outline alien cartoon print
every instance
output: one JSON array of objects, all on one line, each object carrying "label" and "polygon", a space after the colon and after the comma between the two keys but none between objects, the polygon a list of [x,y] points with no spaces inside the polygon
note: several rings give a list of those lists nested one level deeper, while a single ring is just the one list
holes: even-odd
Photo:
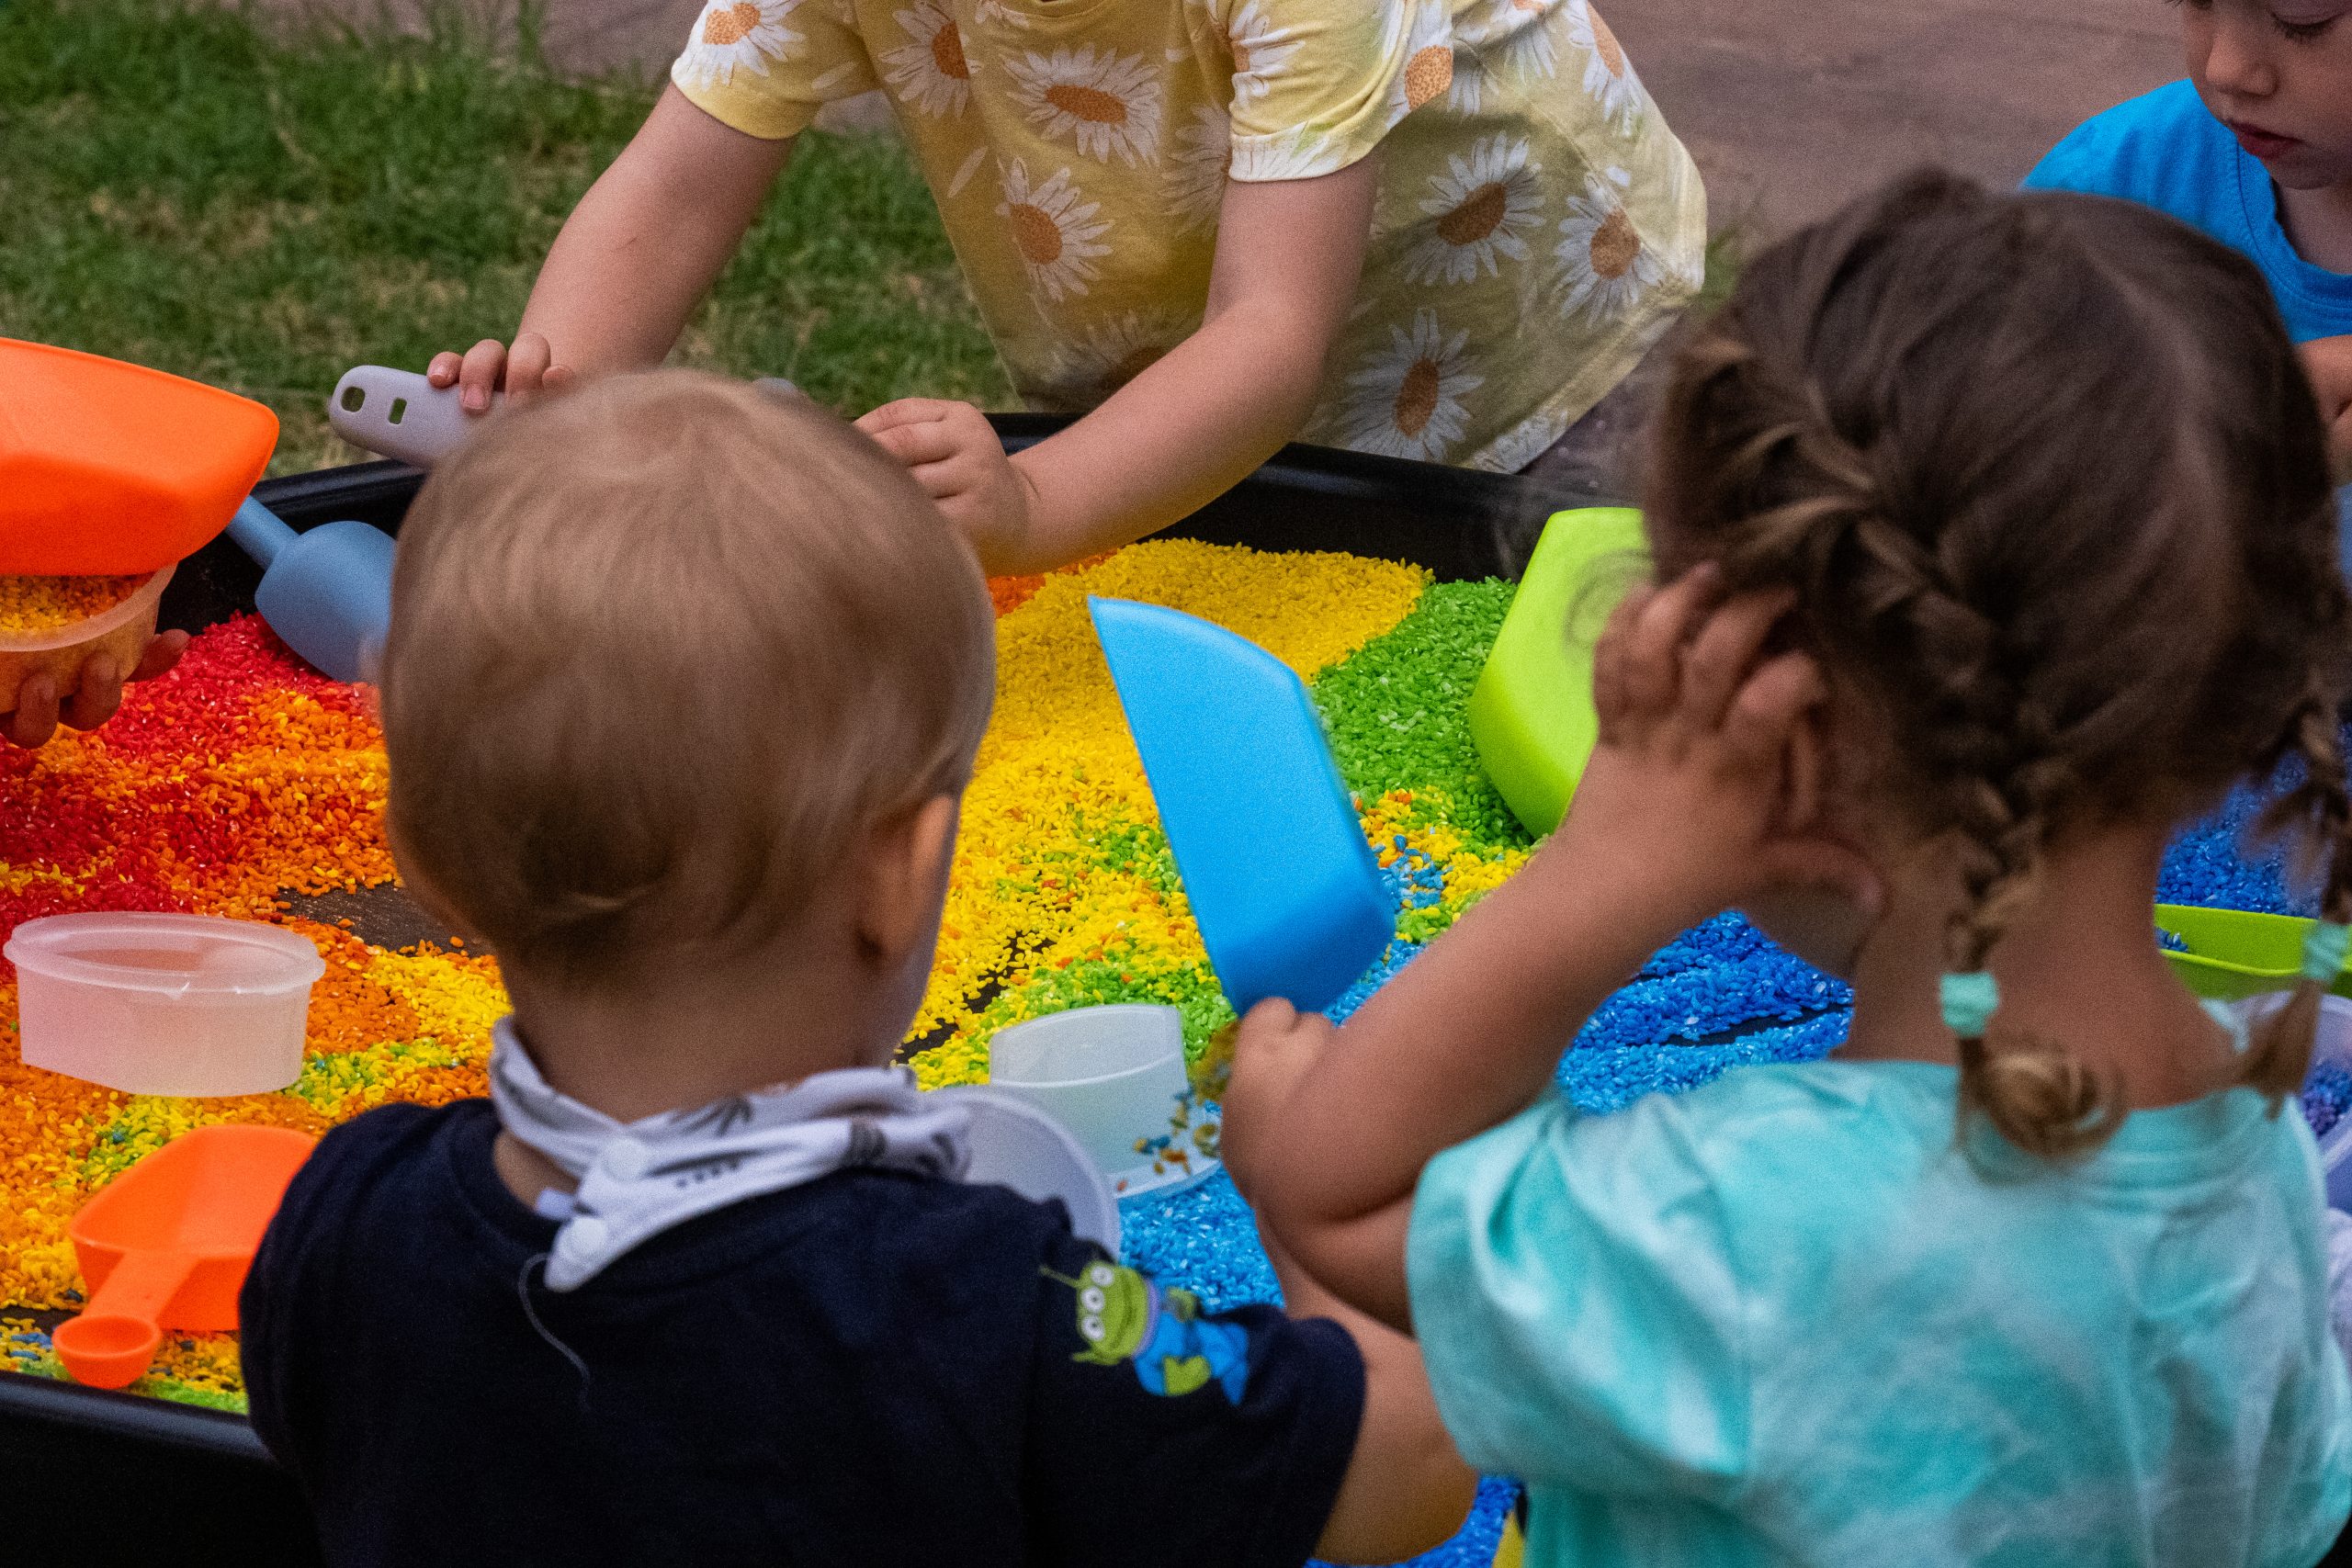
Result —
[{"label": "alien cartoon print", "polygon": [[1142,1386],[1155,1395],[1183,1396],[1216,1382],[1233,1404],[1242,1403],[1249,1376],[1249,1337],[1240,1326],[1203,1317],[1196,1296],[1179,1288],[1163,1289],[1135,1269],[1097,1259],[1077,1280],[1048,1272],[1048,1276],[1074,1290],[1076,1326],[1083,1347],[1072,1359],[1109,1367],[1130,1361]]}]

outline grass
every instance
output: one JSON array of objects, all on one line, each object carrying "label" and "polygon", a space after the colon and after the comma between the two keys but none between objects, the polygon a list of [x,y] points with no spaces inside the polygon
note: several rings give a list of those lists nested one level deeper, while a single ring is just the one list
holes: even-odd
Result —
[{"label": "grass", "polygon": [[[0,333],[130,359],[238,390],[272,406],[285,426],[273,472],[353,459],[325,426],[323,399],[344,369],[363,362],[421,368],[434,351],[511,333],[547,247],[576,199],[643,118],[656,85],[637,76],[561,79],[540,64],[527,12],[516,44],[498,50],[450,16],[415,36],[280,21],[246,10],[154,0],[0,0]],[[1010,394],[919,175],[894,138],[810,135],[711,299],[688,326],[675,359],[738,374],[782,374],[845,412],[917,392],[1004,404]]]}]

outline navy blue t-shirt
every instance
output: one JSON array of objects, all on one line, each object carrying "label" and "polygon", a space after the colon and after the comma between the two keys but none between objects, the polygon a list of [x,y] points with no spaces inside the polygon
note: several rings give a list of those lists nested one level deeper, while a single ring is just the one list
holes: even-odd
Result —
[{"label": "navy blue t-shirt", "polygon": [[330,1562],[338,1564],[638,1563],[715,1565],[1298,1564],[1311,1552],[1351,1453],[1364,1392],[1362,1361],[1344,1330],[1257,1306],[1210,1315],[1071,1236],[1064,1213],[997,1188],[858,1169],[703,1216],[629,1252],[574,1292],[552,1293],[540,1280],[556,1227],[517,1202],[494,1172],[492,1110],[479,1100],[435,1109],[386,1106],[333,1132],[294,1181],[254,1262],[242,1301],[243,1353],[253,1422],[308,1496]]}]

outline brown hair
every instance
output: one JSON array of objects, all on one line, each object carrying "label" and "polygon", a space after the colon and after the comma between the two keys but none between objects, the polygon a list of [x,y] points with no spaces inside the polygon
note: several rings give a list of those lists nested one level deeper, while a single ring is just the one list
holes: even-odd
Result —
[{"label": "brown hair", "polygon": [[390,770],[389,818],[401,860],[507,961],[580,987],[622,985],[653,962],[744,951],[786,930],[872,824],[966,783],[993,695],[991,604],[972,553],[898,463],[828,412],[707,376],[671,371],[609,379],[544,405],[502,415],[433,474],[401,528],[380,698]]},{"label": "brown hair", "polygon": [[[2168,218],[2126,203],[2068,194],[1996,195],[1929,172],[1908,177],[1758,256],[1724,310],[1680,353],[1656,430],[1650,502],[1661,578],[1712,558],[1735,587],[1793,586],[1796,635],[1879,720],[1883,786],[1923,830],[1957,845],[1966,896],[1947,933],[1947,968],[1978,971],[2032,886],[2044,845],[2076,827],[2211,805],[2233,783],[2299,757],[2301,775],[2268,818],[2325,854],[2324,918],[2352,920],[2352,857],[2338,716],[2352,646],[2323,433],[2312,397],[2261,276],[2246,260]],[[2111,1090],[2055,1042],[1962,1039],[1960,1100],[2022,1149],[2056,1156],[2094,1148],[2116,1124]],[[2295,1091],[2306,1071],[2320,987],[2306,983],[2244,1061],[2244,1080],[2275,1096]]]}]

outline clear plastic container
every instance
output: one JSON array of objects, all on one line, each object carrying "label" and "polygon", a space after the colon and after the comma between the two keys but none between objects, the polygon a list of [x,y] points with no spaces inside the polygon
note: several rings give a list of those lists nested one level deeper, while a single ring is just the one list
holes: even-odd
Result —
[{"label": "clear plastic container", "polygon": [[61,699],[75,690],[83,664],[101,651],[110,654],[126,676],[137,664],[154,632],[161,597],[175,570],[169,566],[157,571],[122,602],[88,619],[44,632],[15,635],[0,633],[0,713],[14,712],[20,683],[38,673],[49,672],[56,679]]},{"label": "clear plastic container", "polygon": [[[2331,995],[2323,996],[2312,1057],[2313,1067],[2326,1065],[2352,1074],[2352,1000]],[[2329,1202],[2332,1207],[2352,1211],[2352,1108],[2348,1108],[2318,1141]]]},{"label": "clear plastic container", "polygon": [[133,1093],[182,1096],[230,1096],[282,1089],[300,1073],[310,991],[325,968],[314,946],[298,933],[257,922],[190,915],[101,912],[38,919],[17,927],[4,951],[17,970],[21,1049],[25,1064]]},{"label": "clear plastic container", "polygon": [[1043,1110],[1067,1129],[1120,1195],[1132,1195],[1197,1178],[1215,1166],[1215,1159],[1187,1144],[1181,1161],[1159,1160],[1137,1145],[1189,1133],[1195,1111],[1184,1066],[1181,1016],[1173,1007],[1120,1004],[1071,1010],[1019,1023],[998,1032],[990,1041],[990,1086]]},{"label": "clear plastic container", "polygon": [[1114,1258],[1118,1255],[1121,1236],[1117,1201],[1094,1163],[1060,1123],[1023,1099],[987,1086],[957,1086],[933,1091],[933,1096],[964,1106],[970,1111],[968,1183],[1002,1185],[1035,1201],[1060,1201],[1069,1215],[1073,1235],[1098,1244]]}]

